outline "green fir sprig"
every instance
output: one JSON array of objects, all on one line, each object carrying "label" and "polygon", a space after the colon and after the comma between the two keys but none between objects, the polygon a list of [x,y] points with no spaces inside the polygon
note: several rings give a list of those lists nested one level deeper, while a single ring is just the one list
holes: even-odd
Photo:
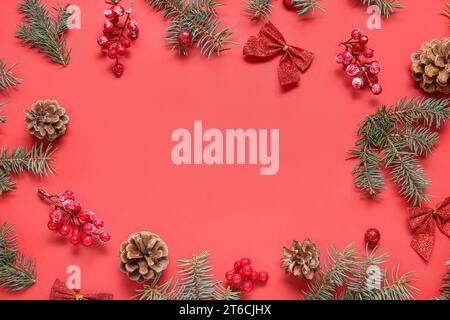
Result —
[{"label": "green fir sprig", "polygon": [[149,285],[145,285],[142,289],[137,290],[134,299],[145,300],[238,300],[240,296],[239,292],[232,291],[231,289],[223,286],[220,281],[215,281],[211,273],[212,269],[209,263],[207,250],[197,255],[193,255],[189,258],[179,260],[179,269],[177,277],[173,277],[160,285],[160,274]]},{"label": "green fir sprig", "polygon": [[248,14],[250,20],[259,20],[260,18],[267,19],[268,19],[272,11],[272,6],[270,0],[250,0],[244,7],[245,10]]},{"label": "green fir sprig", "polygon": [[13,72],[13,70],[18,64],[17,62],[13,64],[9,67],[7,67],[5,62],[4,61],[0,59],[0,89],[5,90],[18,86],[21,82],[22,80],[16,76]]},{"label": "green fir sprig", "polygon": [[441,293],[440,296],[433,298],[436,300],[450,300],[450,258],[446,263],[448,268],[446,273],[443,279],[443,282],[440,289]]},{"label": "green fir sprig", "polygon": [[54,160],[53,155],[53,148],[50,144],[45,147],[43,143],[33,145],[30,150],[24,147],[11,148],[11,150],[7,147],[2,147],[0,150],[0,195],[8,191],[13,191],[16,183],[11,180],[11,175],[20,173],[26,171],[36,175],[42,176],[54,173],[55,169],[53,165]]},{"label": "green fir sprig", "polygon": [[378,246],[372,250],[366,249],[364,255],[359,255],[351,243],[340,252],[335,246],[331,245],[331,250],[327,251],[327,259],[322,268],[314,280],[309,283],[306,291],[304,291],[305,299],[310,300],[411,300],[418,291],[411,283],[413,279],[411,271],[400,276],[398,266],[394,267],[388,275],[388,270],[384,269],[383,266],[387,259],[387,254],[380,254]]},{"label": "green fir sprig", "polygon": [[[3,114],[4,110],[2,109],[0,109],[0,123],[2,123],[6,122],[6,118]],[[9,102],[2,102],[1,104],[0,102],[0,107],[1,107],[7,104]]]},{"label": "green fir sprig", "polygon": [[0,286],[8,289],[12,291],[18,291],[26,288],[35,283],[36,275],[36,268],[34,260],[26,258],[24,254],[18,251],[17,242],[17,236],[15,235],[13,226],[5,222],[0,227]]},{"label": "green fir sprig", "polygon": [[292,0],[292,2],[296,11],[299,16],[301,16],[309,12],[313,13],[317,10],[324,12],[327,10],[319,4],[321,0]]},{"label": "green fir sprig", "polygon": [[430,183],[425,177],[424,171],[418,159],[428,156],[438,139],[437,131],[449,117],[449,99],[441,99],[405,98],[397,101],[394,107],[383,106],[378,108],[375,114],[366,116],[365,120],[359,125],[358,138],[353,149],[349,150],[350,158],[359,161],[353,170],[354,184],[357,188],[374,198],[385,188],[384,177],[382,166],[390,173],[393,181],[398,187],[400,194],[412,205],[418,205],[422,201],[427,199],[429,195],[424,192],[424,188]]},{"label": "green fir sprig", "polygon": [[362,4],[368,7],[374,5],[378,6],[382,15],[385,17],[390,17],[392,13],[396,10],[404,9],[404,5],[401,3],[396,2],[396,0],[360,0]]},{"label": "green fir sprig", "polygon": [[[228,39],[233,33],[228,27],[219,31],[221,22],[217,15],[216,8],[222,5],[214,0],[144,0],[155,10],[163,12],[164,18],[169,19],[169,26],[166,31],[166,41],[171,48],[183,55],[188,55],[188,50],[190,46],[195,45],[200,49],[201,54],[209,58],[214,54],[219,56],[222,51],[229,50],[228,45],[235,43]],[[182,30],[189,30],[192,34],[192,38],[191,43],[187,46],[179,42],[178,36]]]},{"label": "green fir sprig", "polygon": [[446,3],[446,9],[441,13],[445,16],[450,19],[450,3]]},{"label": "green fir sprig", "polygon": [[28,44],[32,47],[37,48],[55,62],[65,66],[69,63],[71,49],[66,50],[66,42],[65,33],[67,29],[67,22],[71,14],[68,10],[70,3],[62,7],[58,5],[53,7],[54,12],[50,13],[46,6],[39,0],[25,0],[19,3],[19,11],[23,16],[24,22],[19,25],[16,35],[22,42]]}]

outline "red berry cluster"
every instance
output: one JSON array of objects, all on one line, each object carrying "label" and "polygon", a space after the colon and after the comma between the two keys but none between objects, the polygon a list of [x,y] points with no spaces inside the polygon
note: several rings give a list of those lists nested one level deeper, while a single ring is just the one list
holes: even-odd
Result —
[{"label": "red berry cluster", "polygon": [[250,292],[253,288],[254,284],[254,281],[259,281],[263,283],[267,282],[268,278],[269,278],[268,273],[263,271],[259,272],[253,270],[250,259],[244,258],[240,260],[235,262],[234,266],[234,270],[226,272],[225,277],[231,284],[232,289],[236,291],[241,289],[246,292]]},{"label": "red berry cluster", "polygon": [[366,46],[369,40],[367,36],[362,33],[360,29],[354,29],[351,33],[351,38],[340,44],[344,46],[346,51],[338,54],[335,59],[337,63],[342,64],[347,74],[352,77],[352,84],[354,88],[360,89],[367,85],[376,96],[382,92],[382,88],[378,81],[378,75],[380,71],[380,66],[379,62],[375,60],[371,61],[361,61],[361,56],[368,59],[372,58],[374,55],[374,50]]},{"label": "red berry cluster", "polygon": [[[125,10],[121,5],[117,4],[106,10],[105,9],[104,14],[107,19],[104,23],[103,30],[103,34],[97,40],[98,43],[104,55],[116,60],[116,64],[112,68],[113,73],[118,77],[122,75],[125,67],[119,62],[119,57],[124,56],[131,45],[131,41],[136,39],[139,34],[139,28],[136,20],[131,19],[131,9]],[[124,19],[123,23],[120,21]]]},{"label": "red berry cluster", "polygon": [[49,216],[48,229],[58,231],[60,235],[65,236],[71,234],[70,238],[70,242],[75,245],[81,243],[86,246],[91,246],[93,242],[94,237],[97,237],[101,242],[105,242],[109,241],[111,237],[110,233],[104,230],[104,224],[103,220],[97,217],[95,213],[89,210],[82,209],[81,203],[76,200],[73,192],[69,190],[64,191],[56,195],[51,195],[42,189],[38,189],[38,194],[55,206],[54,210],[50,212]]}]

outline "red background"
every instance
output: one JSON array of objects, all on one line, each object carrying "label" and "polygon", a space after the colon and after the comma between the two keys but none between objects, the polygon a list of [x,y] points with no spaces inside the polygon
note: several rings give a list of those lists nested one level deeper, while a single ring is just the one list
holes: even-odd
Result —
[{"label": "red background", "polygon": [[[0,299],[47,299],[55,277],[65,278],[66,266],[73,264],[81,266],[83,291],[101,290],[114,293],[116,299],[128,299],[138,286],[118,270],[117,252],[120,244],[133,231],[149,230],[157,233],[168,243],[171,261],[165,277],[176,273],[176,260],[207,249],[217,278],[222,279],[235,260],[245,256],[251,258],[256,269],[269,271],[270,279],[266,286],[257,288],[245,297],[251,299],[299,299],[302,283],[286,275],[279,267],[282,246],[309,237],[320,246],[323,255],[331,242],[340,248],[352,241],[362,249],[364,231],[374,226],[382,232],[381,244],[393,262],[401,262],[401,272],[412,269],[416,271],[415,286],[421,289],[419,299],[438,294],[450,247],[448,239],[438,232],[431,262],[426,265],[409,246],[411,234],[407,224],[407,205],[390,184],[377,201],[364,200],[353,186],[351,171],[355,163],[346,159],[346,150],[353,146],[358,123],[379,104],[393,104],[400,96],[423,95],[409,76],[410,54],[419,48],[422,42],[448,35],[448,20],[440,14],[446,1],[429,0],[425,6],[421,1],[403,0],[406,8],[383,22],[381,30],[366,31],[366,10],[355,0],[338,1],[323,0],[327,13],[301,18],[283,8],[282,1],[276,1],[271,19],[288,41],[317,53],[315,60],[297,88],[285,93],[279,86],[276,71],[277,59],[263,63],[249,64],[242,59],[242,45],[250,35],[256,34],[262,24],[248,21],[242,9],[243,1],[228,1],[218,10],[224,23],[234,30],[233,40],[239,43],[221,57],[208,60],[192,49],[190,58],[177,57],[164,45],[164,35],[167,21],[139,0],[135,0],[135,17],[141,25],[141,35],[124,61],[126,69],[122,79],[116,79],[110,71],[111,61],[101,56],[96,41],[103,22],[104,1],[73,0],[82,10],[82,29],[68,31],[68,45],[73,48],[70,65],[63,69],[36,51],[21,45],[13,35],[20,18],[15,0],[5,0],[0,11],[0,55],[9,63],[20,61],[17,72],[25,81],[1,100],[10,100],[6,110],[8,122],[0,127],[2,146],[32,145],[33,140],[25,131],[23,110],[39,99],[56,99],[67,108],[71,121],[67,134],[57,142],[57,175],[42,179],[23,174],[17,177],[17,191],[3,196],[0,203],[0,218],[15,225],[19,238],[19,247],[29,256],[36,257],[38,270],[37,283],[26,291],[12,294],[0,289]],[[193,120],[202,120],[205,128],[280,128],[280,172],[274,176],[259,176],[259,168],[252,166],[174,166],[170,159],[170,133],[177,128],[192,128]],[[69,188],[75,191],[85,207],[95,211],[104,219],[113,236],[109,243],[88,248],[75,247],[46,228],[50,207],[37,198],[36,189],[39,185],[53,193]],[[367,33],[383,68],[380,77],[385,92],[376,98],[367,90],[356,92],[334,59],[339,41],[345,39],[353,27],[362,27]],[[436,202],[449,195],[450,128],[442,129],[440,141],[432,156],[424,162],[425,171],[433,182],[427,190]]]}]

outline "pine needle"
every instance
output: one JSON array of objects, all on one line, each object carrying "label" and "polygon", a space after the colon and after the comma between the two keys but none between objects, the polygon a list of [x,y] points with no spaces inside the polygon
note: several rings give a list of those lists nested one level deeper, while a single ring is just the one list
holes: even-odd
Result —
[{"label": "pine needle", "polygon": [[19,25],[16,35],[22,42],[28,44],[33,48],[37,48],[46,55],[53,61],[65,66],[69,63],[71,49],[66,50],[66,44],[65,33],[67,29],[67,22],[71,14],[68,10],[69,4],[64,7],[58,6],[53,7],[53,13],[50,13],[46,6],[39,0],[25,0],[19,3],[19,12],[24,16],[24,22]]},{"label": "pine needle", "polygon": [[358,163],[353,170],[354,182],[355,187],[375,198],[384,187],[384,176],[379,166],[383,165],[390,172],[393,181],[397,186],[401,195],[412,205],[417,205],[429,196],[423,191],[430,182],[425,177],[424,171],[418,160],[430,154],[434,145],[438,140],[439,136],[437,131],[450,116],[449,99],[442,99],[404,98],[397,101],[394,107],[380,106],[375,114],[367,116],[365,120],[359,125],[358,138],[353,149],[349,150],[350,159],[357,159]]},{"label": "pine needle", "polygon": [[192,40],[190,45],[196,45],[200,50],[201,54],[209,58],[214,54],[219,55],[224,51],[229,50],[228,45],[236,43],[228,40],[233,33],[228,27],[218,32],[221,22],[217,16],[216,7],[222,5],[214,0],[144,0],[155,10],[163,12],[164,18],[169,19],[169,26],[166,31],[166,41],[171,48],[178,51],[179,54],[188,55],[188,46],[181,44],[178,40],[178,34],[184,29],[189,29],[192,33]]},{"label": "pine needle", "polygon": [[297,14],[301,16],[309,12],[313,13],[317,10],[324,12],[327,10],[318,3],[322,0],[293,0],[293,4],[294,6],[297,10]]},{"label": "pine needle", "polygon": [[0,59],[0,89],[6,90],[17,86],[21,83],[22,80],[14,75],[13,70],[18,64],[17,62],[12,65],[9,67],[7,67],[4,61]]},{"label": "pine needle", "polygon": [[443,282],[440,289],[441,293],[439,297],[434,297],[435,300],[450,300],[450,260],[447,260],[446,264],[447,264],[448,269],[443,279]]},{"label": "pine needle", "polygon": [[0,286],[4,287],[12,291],[18,291],[26,288],[35,283],[36,275],[36,268],[34,260],[27,259],[23,253],[18,252],[17,243],[17,237],[14,233],[14,228],[6,222],[2,225],[0,225]]},{"label": "pine needle", "polygon": [[374,5],[378,6],[382,15],[387,18],[391,16],[391,15],[395,10],[399,10],[404,8],[403,4],[401,3],[396,2],[396,0],[360,0],[362,4],[367,6],[368,7]]},{"label": "pine needle", "polygon": [[[2,113],[5,111],[1,109],[0,110],[0,123],[4,123],[6,122],[6,118]],[[1,107],[7,104],[9,102],[2,102],[4,103],[0,103],[0,107]]]},{"label": "pine needle", "polygon": [[441,13],[445,16],[450,19],[450,3],[446,3],[446,7],[448,7]]},{"label": "pine needle", "polygon": [[245,11],[248,13],[250,21],[251,20],[258,20],[262,18],[267,20],[272,11],[272,6],[270,2],[270,0],[250,0],[249,3],[244,6]]}]

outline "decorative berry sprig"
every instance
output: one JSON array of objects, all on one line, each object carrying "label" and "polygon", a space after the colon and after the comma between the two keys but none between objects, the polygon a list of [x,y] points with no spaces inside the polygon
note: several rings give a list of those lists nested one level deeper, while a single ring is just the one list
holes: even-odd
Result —
[{"label": "decorative berry sprig", "polygon": [[250,259],[244,258],[235,262],[234,266],[234,270],[226,272],[225,277],[229,282],[230,287],[234,291],[242,291],[249,292],[253,289],[255,281],[259,281],[263,283],[267,282],[269,277],[268,273],[263,271],[259,272],[253,270]]},{"label": "decorative berry sprig", "polygon": [[382,88],[378,81],[378,75],[380,71],[380,65],[378,61],[374,60],[369,62],[361,60],[361,54],[364,58],[371,59],[374,55],[374,50],[366,46],[369,40],[367,36],[362,33],[360,29],[357,28],[351,31],[351,38],[339,44],[344,46],[346,51],[338,54],[335,58],[336,62],[343,65],[347,74],[352,77],[352,84],[355,89],[360,89],[367,85],[376,96],[382,92]]},{"label": "decorative berry sprig", "polygon": [[103,28],[103,34],[97,40],[97,42],[101,48],[103,53],[110,58],[115,60],[116,62],[112,69],[113,73],[119,78],[124,73],[124,66],[119,62],[119,58],[125,55],[131,46],[131,42],[139,37],[139,28],[136,20],[131,18],[132,8],[125,10],[122,6],[118,4],[121,1],[117,1],[113,6],[105,10],[104,14],[107,19],[104,23]]},{"label": "decorative berry sprig", "polygon": [[92,246],[94,237],[97,237],[101,242],[105,242],[109,241],[111,237],[110,233],[104,230],[104,221],[97,217],[96,213],[89,210],[83,209],[81,203],[76,200],[73,191],[67,190],[55,195],[49,193],[42,189],[38,189],[38,195],[54,205],[54,210],[50,212],[49,216],[48,229],[53,231],[58,230],[59,234],[63,236],[67,236],[71,233],[70,241],[73,245],[77,245],[81,242],[85,246]]}]

